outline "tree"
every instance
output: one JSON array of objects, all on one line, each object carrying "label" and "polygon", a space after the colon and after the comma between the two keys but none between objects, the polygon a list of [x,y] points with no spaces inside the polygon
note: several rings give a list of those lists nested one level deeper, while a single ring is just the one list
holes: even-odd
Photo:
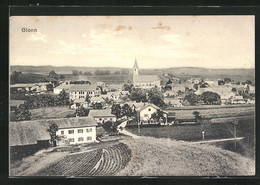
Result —
[{"label": "tree", "polygon": [[171,85],[167,85],[164,87],[164,91],[171,91],[172,90],[172,86]]},{"label": "tree", "polygon": [[198,90],[199,85],[198,84],[194,84],[193,88],[197,90]]},{"label": "tree", "polygon": [[201,123],[202,117],[198,111],[194,111],[193,114],[196,120],[196,123]]},{"label": "tree", "polygon": [[161,107],[165,106],[165,104],[163,100],[163,94],[156,88],[152,88],[148,93],[148,101],[151,103],[156,105],[157,106]]},{"label": "tree", "polygon": [[87,76],[91,76],[93,74],[90,72],[84,72],[84,75]]},{"label": "tree", "polygon": [[79,71],[79,75],[83,75],[83,72],[81,71]]},{"label": "tree", "polygon": [[161,109],[157,109],[157,111],[151,115],[151,118],[156,120],[159,121],[160,119],[164,119],[162,120],[165,121],[165,116],[164,118],[163,111]]},{"label": "tree", "polygon": [[108,121],[106,122],[102,125],[102,126],[106,132],[111,132],[109,133],[113,132],[112,133],[117,131],[117,126],[115,126],[115,125],[112,121]]},{"label": "tree", "polygon": [[56,134],[57,130],[58,132],[58,126],[54,123],[52,123],[48,126],[50,127],[46,130],[49,132],[51,139],[50,138],[51,146],[56,147],[56,145],[57,147],[56,142],[58,138]]},{"label": "tree", "polygon": [[31,113],[29,111],[27,106],[25,105],[27,104],[22,104],[17,107],[15,107],[14,113],[10,115],[12,116],[10,117],[11,121],[17,121],[30,120],[31,118]]},{"label": "tree", "polygon": [[101,103],[96,102],[96,103],[93,104],[93,109],[102,109],[103,107]]},{"label": "tree", "polygon": [[185,101],[189,103],[189,105],[193,106],[197,105],[198,101],[199,103],[200,97],[199,96],[193,93],[191,93],[187,95],[184,97],[184,103]]},{"label": "tree", "polygon": [[48,77],[53,78],[57,80],[58,80],[59,76],[54,72],[56,71],[50,71]]},{"label": "tree", "polygon": [[60,75],[60,79],[65,79],[65,76],[64,75]]},{"label": "tree", "polygon": [[122,108],[122,116],[126,116],[127,118],[128,120],[130,116],[131,117],[133,112],[132,111],[131,107],[127,104],[124,104]]},{"label": "tree", "polygon": [[13,71],[10,78],[10,82],[11,84],[15,84],[19,82],[20,77],[22,76],[22,72]]},{"label": "tree", "polygon": [[91,103],[91,96],[90,98],[89,94],[87,94],[85,100],[88,104],[88,108],[89,106],[90,101]]},{"label": "tree", "polygon": [[133,84],[124,84],[123,87],[124,92],[125,91],[129,91],[131,94],[132,87],[133,89]]},{"label": "tree", "polygon": [[79,76],[79,72],[76,70],[72,70],[73,77],[74,76]]},{"label": "tree", "polygon": [[226,83],[230,83],[231,81],[231,79],[229,78],[224,78],[224,82]]},{"label": "tree", "polygon": [[146,91],[139,89],[135,90],[137,89],[132,89],[131,93],[130,98],[131,101],[142,102],[147,102],[146,93]]},{"label": "tree", "polygon": [[81,106],[77,108],[75,112],[75,116],[84,117],[84,116],[88,116],[89,112],[89,109],[85,109],[85,108]]},{"label": "tree", "polygon": [[122,116],[121,113],[121,108],[120,104],[113,104],[111,110],[111,114],[114,114],[116,117],[116,119],[120,118]]},{"label": "tree", "polygon": [[60,92],[59,97],[62,102],[63,107],[64,106],[65,102],[66,104],[69,99],[68,95],[64,89]]},{"label": "tree", "polygon": [[173,82],[169,79],[166,84],[167,85],[173,84],[171,83]]},{"label": "tree", "polygon": [[205,91],[207,92],[203,92],[201,96],[201,99],[205,104],[210,105],[219,105],[221,104],[221,100],[219,95],[217,93],[209,91]]},{"label": "tree", "polygon": [[237,91],[237,89],[233,87],[231,91],[236,93]]},{"label": "tree", "polygon": [[115,71],[114,74],[120,74],[120,71]]},{"label": "tree", "polygon": [[247,84],[251,85],[252,83],[252,81],[251,80],[247,80],[246,79],[245,84]]}]

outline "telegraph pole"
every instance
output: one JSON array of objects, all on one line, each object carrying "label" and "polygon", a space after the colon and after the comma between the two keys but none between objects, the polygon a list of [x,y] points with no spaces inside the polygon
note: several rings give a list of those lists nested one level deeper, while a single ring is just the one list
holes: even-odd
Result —
[{"label": "telegraph pole", "polygon": [[140,133],[140,118],[137,112],[138,122],[138,133]]},{"label": "telegraph pole", "polygon": [[235,139],[234,144],[234,149],[236,152],[237,144],[236,138],[237,132],[237,128],[238,122],[236,119],[234,122],[234,135]]}]

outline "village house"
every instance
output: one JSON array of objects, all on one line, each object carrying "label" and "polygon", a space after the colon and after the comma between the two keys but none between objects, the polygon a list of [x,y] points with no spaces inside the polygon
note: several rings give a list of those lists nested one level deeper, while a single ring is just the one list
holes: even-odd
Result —
[{"label": "village house", "polygon": [[60,94],[60,93],[64,88],[65,92],[69,93],[69,92],[71,85],[69,84],[64,83],[58,86],[53,89],[54,94]]},{"label": "village house", "polygon": [[139,70],[136,59],[134,64],[133,71],[133,85],[135,88],[150,89],[154,87],[160,88],[160,80],[157,75],[139,75]]},{"label": "village house", "polygon": [[94,118],[90,117],[84,117],[80,118],[76,117],[78,118],[70,118],[66,120],[58,125],[59,127],[58,132],[57,130],[56,135],[60,137],[60,141],[56,142],[58,146],[64,145],[79,144],[93,142],[97,141],[96,140],[96,129],[97,123]]},{"label": "village house", "polygon": [[[156,110],[161,110],[163,112],[163,116],[165,119],[165,124],[167,124],[167,117],[168,113],[157,106],[153,104],[146,102],[130,102],[128,103],[127,103],[132,109],[137,111],[139,122],[141,122],[143,124],[158,124],[158,122],[156,122],[152,119],[152,115],[158,111]],[[123,105],[124,104],[120,105],[123,106]]]},{"label": "village house", "polygon": [[[72,118],[46,119],[36,120],[23,121],[13,122],[9,122],[9,140],[10,152],[11,158],[18,158],[25,157],[32,154],[42,149],[50,147],[50,134],[48,131],[49,126],[53,123],[57,125],[59,129],[57,133],[60,137],[61,141],[57,141],[58,145],[70,144],[96,142],[96,128],[97,124],[95,120],[91,117],[74,117]],[[62,137],[62,132],[60,131],[64,131],[64,135]],[[83,134],[82,131],[78,131],[79,129],[83,129]],[[74,134],[72,134],[73,131],[68,130],[74,130]],[[83,141],[81,140],[83,136]]]},{"label": "village house", "polygon": [[187,79],[186,82],[192,83],[194,84],[198,84],[203,81],[202,80],[201,78],[189,78],[191,79]]},{"label": "village house", "polygon": [[218,86],[218,80],[214,80],[209,79],[207,80],[203,81],[211,86]]},{"label": "village house", "polygon": [[111,113],[111,109],[92,109],[89,111],[89,115],[87,116],[93,117],[98,124],[102,124],[106,122],[107,121],[112,121],[112,122],[116,121],[116,116],[112,114]]},{"label": "village house", "polygon": [[79,101],[80,100],[85,100],[87,95],[89,95],[91,97],[99,96],[101,93],[101,92],[100,88],[95,85],[89,85],[91,84],[87,85],[86,84],[82,85],[71,85],[70,89],[69,87],[69,92],[70,100],[74,101],[75,102]]},{"label": "village house", "polygon": [[10,93],[13,94],[23,92],[23,93],[32,91],[33,90],[37,88],[37,86],[33,83],[30,83],[26,84],[16,84],[10,85]]}]

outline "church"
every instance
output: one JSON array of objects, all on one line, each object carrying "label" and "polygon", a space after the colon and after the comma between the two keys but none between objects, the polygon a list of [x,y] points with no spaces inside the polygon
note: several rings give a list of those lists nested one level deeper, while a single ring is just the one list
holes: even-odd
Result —
[{"label": "church", "polygon": [[155,87],[161,88],[160,87],[160,80],[157,75],[139,75],[139,70],[136,59],[135,60],[135,61],[133,69],[133,86],[136,88],[149,89]]}]

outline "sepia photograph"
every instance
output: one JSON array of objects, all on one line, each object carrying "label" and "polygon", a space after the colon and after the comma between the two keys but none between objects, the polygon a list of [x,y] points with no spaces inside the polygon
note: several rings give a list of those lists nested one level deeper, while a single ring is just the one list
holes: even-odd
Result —
[{"label": "sepia photograph", "polygon": [[256,172],[255,111],[255,15],[186,15],[132,16],[10,16],[9,21],[9,177],[61,177],[144,176],[254,176]]}]

